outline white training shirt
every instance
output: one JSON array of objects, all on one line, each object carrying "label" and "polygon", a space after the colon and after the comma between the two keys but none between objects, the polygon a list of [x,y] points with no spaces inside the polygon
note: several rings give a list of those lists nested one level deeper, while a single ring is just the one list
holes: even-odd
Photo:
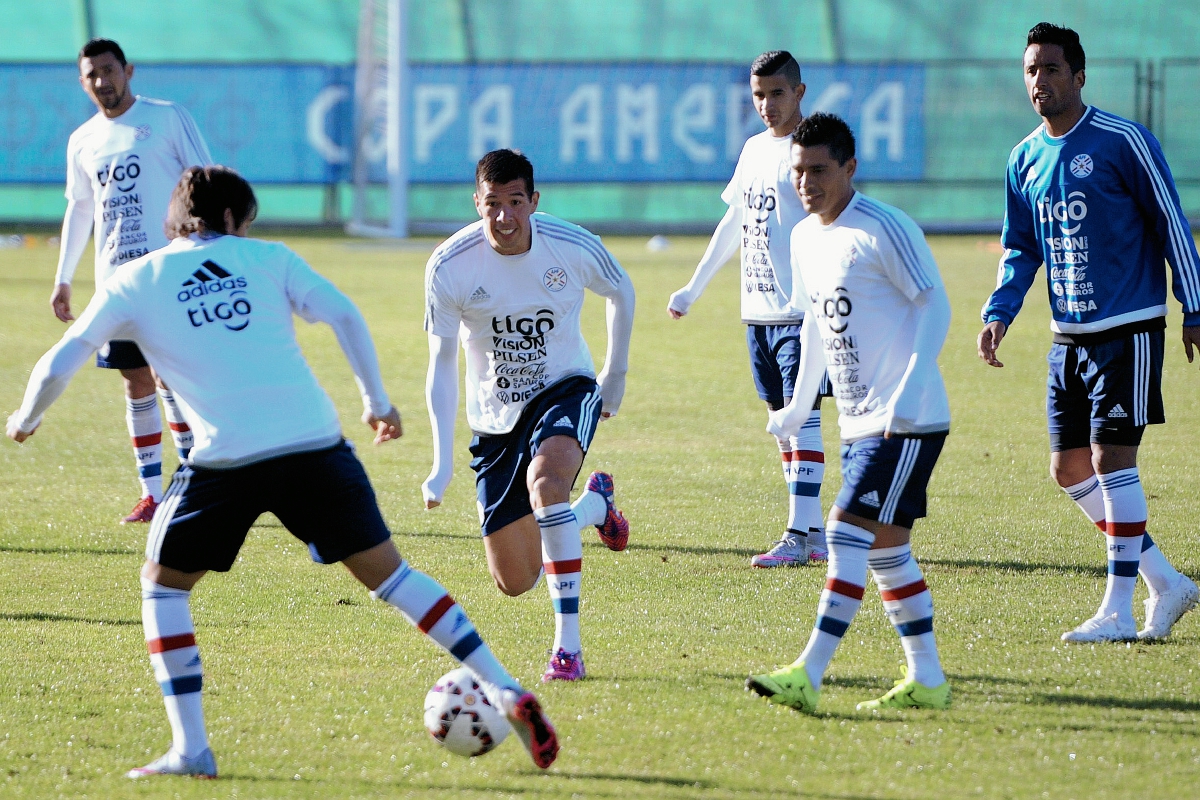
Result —
[{"label": "white training shirt", "polygon": [[[884,434],[888,402],[900,387],[913,351],[916,317],[915,297],[942,282],[931,251],[919,227],[903,211],[856,193],[834,223],[825,227],[815,214],[797,224],[791,238],[792,262],[808,293],[810,321],[817,320],[827,369],[837,403],[842,439],[848,441]],[[948,431],[950,421],[949,402],[939,370],[929,370],[921,395],[920,412],[914,424],[894,433],[920,434]]]},{"label": "white training shirt", "polygon": [[318,383],[296,342],[293,313],[303,314],[305,297],[316,288],[332,285],[283,244],[227,235],[206,239],[194,237],[174,239],[166,247],[123,266],[103,285],[68,333],[98,348],[111,339],[134,339],[156,372],[173,391],[195,436],[190,462],[201,467],[228,468],[282,455],[336,445],[342,436],[335,406]]},{"label": "white training shirt", "polygon": [[486,240],[483,220],[463,228],[435,250],[427,263],[425,331],[441,337],[460,337],[466,356],[466,409],[469,426],[477,433],[495,435],[511,431],[528,401],[544,389],[570,376],[595,376],[592,358],[579,326],[585,288],[607,297],[614,296],[628,276],[595,235],[580,227],[543,213],[531,215],[532,248],[524,254],[509,256],[498,254]]},{"label": "white training shirt", "polygon": [[[121,265],[166,245],[168,241],[163,228],[171,194],[185,168],[213,163],[206,145],[189,113],[176,103],[139,96],[123,115],[111,120],[99,112],[72,133],[67,148],[66,197],[70,200],[94,200],[95,280],[98,287]],[[75,264],[65,264],[55,283],[69,283],[73,276]]]},{"label": "white training shirt", "polygon": [[722,200],[729,206],[741,209],[741,313],[743,322],[750,324],[781,324],[798,323],[803,320],[805,305],[794,295],[789,253],[789,240],[792,229],[806,214],[792,183],[790,173],[791,136],[775,138],[769,129],[752,137],[745,142],[732,178],[722,194]]}]

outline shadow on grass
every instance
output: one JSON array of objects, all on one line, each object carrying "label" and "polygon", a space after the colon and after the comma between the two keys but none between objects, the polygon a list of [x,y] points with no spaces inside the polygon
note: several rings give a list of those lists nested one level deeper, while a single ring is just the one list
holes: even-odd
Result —
[{"label": "shadow on grass", "polygon": [[0,552],[5,553],[48,555],[66,554],[77,555],[95,555],[99,556],[118,555],[142,555],[143,551],[139,549],[113,548],[89,548],[67,547],[48,548],[5,546],[0,546]]},{"label": "shadow on grass", "polygon": [[1083,706],[1109,709],[1118,708],[1139,711],[1165,711],[1194,713],[1200,711],[1200,702],[1166,698],[1138,700],[1105,696],[1094,697],[1078,695],[1035,693],[1031,695],[1035,704],[1057,706]]},{"label": "shadow on grass", "polygon": [[73,622],[100,625],[127,626],[142,626],[142,620],[111,620],[45,613],[41,612],[29,612],[25,613],[0,613],[0,620],[17,621]]},{"label": "shadow on grass", "polygon": [[1064,574],[1083,575],[1093,577],[1107,577],[1107,566],[1094,566],[1075,564],[1054,564],[1031,562],[1005,561],[993,561],[977,559],[923,559],[919,562],[924,566],[936,566],[960,569],[976,569],[1023,573],[1039,573],[1044,572]]},{"label": "shadow on grass", "polygon": [[[631,551],[639,550],[656,553],[661,552],[671,552],[695,555],[732,555],[742,557],[748,557],[759,554],[762,550],[743,548],[697,547],[678,545],[662,545],[630,543],[627,549]],[[603,547],[601,543],[589,542],[584,546],[597,547]]]}]

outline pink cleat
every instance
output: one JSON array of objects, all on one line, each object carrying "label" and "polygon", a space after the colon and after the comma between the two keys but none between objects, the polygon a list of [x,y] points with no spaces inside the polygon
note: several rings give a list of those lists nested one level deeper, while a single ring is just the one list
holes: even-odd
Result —
[{"label": "pink cleat", "polygon": [[515,732],[537,767],[547,769],[555,760],[559,750],[555,729],[545,715],[536,697],[531,693],[518,689],[506,689],[502,694],[501,707]]},{"label": "pink cleat", "polygon": [[620,511],[616,509],[613,498],[614,492],[614,482],[612,476],[606,473],[597,471],[590,475],[586,485],[586,490],[597,493],[604,497],[607,508],[605,520],[602,524],[596,526],[601,540],[611,551],[622,551],[627,547],[630,527],[629,523]]},{"label": "pink cleat", "polygon": [[543,683],[557,680],[570,681],[575,681],[583,679],[586,673],[582,657],[582,651],[570,653],[560,648],[552,656],[542,679]]},{"label": "pink cleat", "polygon": [[128,515],[121,520],[121,524],[138,523],[149,523],[151,522],[158,504],[151,496],[145,496],[139,501]]}]

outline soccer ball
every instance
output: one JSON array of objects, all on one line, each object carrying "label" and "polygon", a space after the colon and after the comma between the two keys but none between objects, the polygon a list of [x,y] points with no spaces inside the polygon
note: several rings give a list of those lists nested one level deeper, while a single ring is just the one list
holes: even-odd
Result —
[{"label": "soccer ball", "polygon": [[442,676],[426,695],[424,706],[424,723],[431,736],[452,753],[467,757],[482,755],[497,747],[509,734],[511,727],[506,718],[487,697],[469,669],[462,666]]}]

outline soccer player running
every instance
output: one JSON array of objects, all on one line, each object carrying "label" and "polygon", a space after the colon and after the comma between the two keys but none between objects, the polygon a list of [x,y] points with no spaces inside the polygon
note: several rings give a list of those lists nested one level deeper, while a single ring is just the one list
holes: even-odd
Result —
[{"label": "soccer player running", "polygon": [[[1174,291],[1184,310],[1182,338],[1189,363],[1200,340],[1200,273],[1196,248],[1159,143],[1144,126],[1082,103],[1086,59],[1076,31],[1041,22],[1029,31],[1023,66],[1028,96],[1044,123],[1011,151],[1006,176],[1006,210],[998,284],[982,310],[984,326],[978,337],[978,355],[991,366],[1002,367],[996,353],[1041,265],[1045,263],[1052,316],[1047,405],[1053,478],[1104,533],[1108,556],[1107,588],[1095,616],[1061,637],[1066,642],[1089,642],[1163,638],[1200,597],[1196,584],[1169,563],[1146,531],[1147,506],[1136,460],[1145,426],[1165,422],[1161,388],[1166,307],[1166,259],[1174,272]],[[1139,572],[1149,587],[1144,629],[1137,631],[1132,609],[1134,589]]]},{"label": "soccer player running", "polygon": [[[543,681],[584,678],[579,612],[582,547],[580,528],[593,524],[610,550],[625,549],[630,526],[614,505],[612,476],[593,471],[581,496],[571,505],[570,494],[599,420],[616,415],[624,393],[635,301],[631,280],[593,233],[536,210],[539,200],[531,162],[519,152],[503,149],[485,154],[477,163],[475,205],[481,220],[460,230],[435,250],[426,265],[426,323],[430,352],[426,398],[433,431],[433,467],[422,489],[427,508],[439,506],[452,476],[452,444],[458,401],[457,339],[461,337],[466,357],[466,407],[468,423],[475,435],[470,446],[485,550],[491,575],[502,593],[515,597],[534,587],[544,568],[556,620],[554,643]],[[607,299],[608,346],[604,365],[597,377],[579,324],[586,288]]]},{"label": "soccer player running", "polygon": [[852,184],[856,166],[854,137],[845,122],[834,115],[814,114],[801,123],[793,138],[792,165],[795,188],[810,215],[795,227],[790,245],[794,268],[807,291],[808,321],[802,330],[803,346],[796,391],[788,408],[772,413],[768,430],[780,436],[792,434],[804,424],[826,367],[840,414],[842,483],[827,522],[829,550],[827,580],[819,602],[816,622],[805,650],[792,665],[747,679],[747,687],[774,702],[814,714],[826,668],[861,604],[868,570],[879,589],[886,613],[899,634],[907,662],[904,677],[881,698],[858,704],[859,709],[918,707],[944,709],[950,705],[950,686],[941,668],[934,636],[932,598],[910,548],[912,524],[926,514],[926,487],[949,430],[949,406],[937,360],[950,324],[950,305],[931,251],[918,227],[904,212],[857,193]]},{"label": "soccer player running", "polygon": [[151,525],[142,572],[142,614],[150,660],[164,697],[174,743],[164,756],[127,774],[131,778],[168,773],[214,778],[218,771],[207,738],[201,700],[202,670],[189,608],[190,591],[208,570],[229,571],[256,517],[268,510],[308,546],[316,563],[341,563],[379,599],[391,605],[470,670],[509,719],[538,767],[547,768],[558,751],[556,736],[534,696],[522,689],[490,652],[464,612],[438,583],[402,560],[392,542],[365,471],[341,433],[336,410],[305,362],[295,336],[293,315],[330,324],[353,371],[364,402],[363,422],[375,430],[376,445],[402,435],[400,416],[383,389],[374,345],[362,316],[350,300],[284,245],[245,237],[258,207],[250,185],[223,166],[186,169],[172,197],[167,225],[173,238],[168,246],[118,268],[66,334],[35,366],[22,406],[8,419],[7,434],[20,443],[36,431],[43,415],[88,357],[115,336],[137,342],[157,372],[174,386],[196,437],[191,459],[179,468]]},{"label": "soccer player running", "polygon": [[[70,284],[91,232],[95,243],[95,281],[97,289],[121,265],[168,244],[162,227],[171,193],[185,167],[211,164],[210,154],[189,113],[174,103],[134,95],[129,85],[135,71],[116,42],[106,39],[92,39],[79,51],[79,82],[99,112],[72,133],[67,147],[66,210],[63,224],[59,260],[50,304],[55,315],[64,322],[73,321]],[[162,426],[156,395],[161,398],[180,461],[186,461],[194,438],[169,387],[156,379],[137,345],[125,339],[103,343],[96,358],[96,366],[121,372],[126,398],[126,420],[134,451],[142,497],[122,523],[149,522],[162,495]]]},{"label": "soccer player running", "polygon": [[[755,108],[768,129],[746,140],[732,178],[721,196],[729,207],[716,228],[708,246],[688,285],[671,295],[667,311],[675,320],[685,316],[717,272],[741,247],[741,315],[746,328],[752,375],[760,398],[766,402],[769,411],[783,408],[792,398],[800,354],[801,328],[805,317],[803,295],[793,292],[794,281],[788,253],[790,230],[806,215],[789,178],[791,136],[802,118],[800,104],[806,90],[797,61],[786,51],[769,51],[756,58],[750,68],[750,85]],[[789,498],[788,519],[784,534],[766,553],[755,555],[750,562],[756,567],[796,566],[827,558],[819,490],[825,472],[818,396],[807,421],[795,435],[777,439]]]}]

